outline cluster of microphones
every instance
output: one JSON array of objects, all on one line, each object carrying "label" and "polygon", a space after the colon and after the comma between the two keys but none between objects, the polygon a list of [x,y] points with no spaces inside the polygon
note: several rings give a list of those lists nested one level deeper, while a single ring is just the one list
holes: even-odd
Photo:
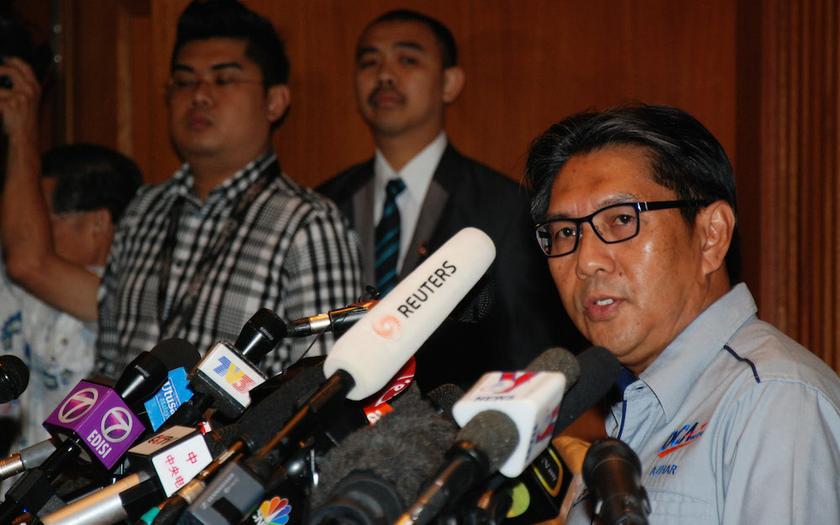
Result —
[{"label": "cluster of microphones", "polygon": [[[43,423],[52,438],[0,460],[0,479],[13,481],[0,508],[0,523],[63,525],[128,523],[147,524],[427,524],[535,523],[556,516],[563,468],[551,446],[551,439],[604,397],[618,375],[619,365],[607,350],[595,346],[575,356],[560,347],[547,350],[522,371],[485,373],[467,392],[447,384],[423,396],[412,382],[414,353],[453,311],[491,264],[496,254],[492,241],[478,229],[468,228],[456,234],[385,297],[287,323],[268,310],[260,310],[247,322],[235,342],[217,342],[203,356],[186,341],[168,338],[130,362],[117,381],[80,381]],[[585,459],[583,476],[603,523],[645,523],[648,510],[636,455],[618,439],[594,443]],[[304,358],[273,378],[260,372],[260,361],[284,339],[329,331],[341,333],[328,356]],[[0,356],[0,403],[16,398],[26,387],[29,372],[19,359]],[[420,307],[405,308],[404,299],[423,285],[433,292]]]}]

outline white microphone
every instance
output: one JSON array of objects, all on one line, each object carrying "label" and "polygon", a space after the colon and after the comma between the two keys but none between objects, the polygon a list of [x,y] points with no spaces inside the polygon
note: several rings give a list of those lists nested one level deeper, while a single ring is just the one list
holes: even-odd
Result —
[{"label": "white microphone", "polygon": [[557,418],[560,403],[567,386],[567,378],[563,372],[545,372],[525,371],[523,372],[492,372],[484,374],[453,407],[452,414],[459,426],[464,427],[478,414],[488,411],[497,411],[503,413],[515,424],[518,437],[517,444],[505,461],[498,469],[502,474],[510,478],[518,477],[533,460],[547,447],[553,435],[554,425]]},{"label": "white microphone", "polygon": [[379,391],[432,334],[483,275],[495,258],[495,245],[486,234],[476,228],[469,227],[463,229],[445,243],[382,299],[335,343],[324,363],[324,375],[329,377],[340,369],[350,374],[355,384],[347,395],[350,400],[361,400]]},{"label": "white microphone", "polygon": [[561,399],[566,388],[578,380],[580,368],[576,358],[563,348],[554,348],[543,353],[528,366],[529,370],[520,372],[491,372],[484,375],[477,382],[453,408],[453,416],[462,427],[447,455],[448,461],[407,510],[394,523],[398,525],[430,523],[447,505],[456,502],[464,493],[491,473],[500,469],[505,476],[517,477],[534,457],[544,450],[552,437]]}]

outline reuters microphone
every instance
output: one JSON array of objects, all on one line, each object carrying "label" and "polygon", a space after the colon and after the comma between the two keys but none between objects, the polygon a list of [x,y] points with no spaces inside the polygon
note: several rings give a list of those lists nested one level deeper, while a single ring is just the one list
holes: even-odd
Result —
[{"label": "reuters microphone", "polygon": [[346,396],[353,400],[361,400],[379,391],[400,369],[438,327],[487,270],[495,257],[495,247],[491,239],[479,229],[470,227],[461,230],[436,251],[382,299],[335,343],[324,364],[324,373],[328,378],[341,369],[352,377],[354,385]]}]

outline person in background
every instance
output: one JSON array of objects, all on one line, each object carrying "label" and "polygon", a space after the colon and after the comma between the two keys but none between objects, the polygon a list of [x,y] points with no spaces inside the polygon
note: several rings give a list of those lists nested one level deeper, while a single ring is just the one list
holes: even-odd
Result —
[{"label": "person in background", "polygon": [[[16,179],[18,198],[6,200],[2,228],[7,257],[21,257],[13,276],[36,294],[86,320],[98,318],[97,371],[116,378],[132,358],[168,337],[182,337],[203,351],[219,340],[234,341],[245,322],[262,307],[288,319],[316,314],[354,302],[361,292],[357,242],[334,204],[297,184],[282,171],[271,143],[272,130],[279,125],[290,104],[289,64],[282,41],[269,21],[235,0],[211,0],[190,2],[179,18],[166,97],[171,138],[184,164],[166,183],[142,188],[119,226],[101,285],[101,300],[97,306],[98,279],[80,279],[77,269],[52,256],[43,243],[37,251],[24,235],[16,234],[44,205],[24,178]],[[287,338],[263,363],[269,373],[277,372],[308,349],[312,340]],[[329,334],[316,342],[314,352],[325,353],[333,341]],[[42,221],[37,232],[43,237],[49,225]]]},{"label": "person in background", "polygon": [[[735,183],[731,165],[721,145],[703,125],[687,113],[671,107],[643,105],[574,115],[553,125],[532,143],[525,174],[533,189],[532,209],[537,237],[567,311],[587,339],[610,350],[626,368],[617,399],[605,424],[609,435],[625,441],[641,459],[641,482],[650,498],[650,524],[840,523],[840,378],[816,356],[756,316],[756,305],[746,285],[738,282],[738,246]],[[587,491],[579,491],[566,523],[592,523],[595,511]]]},{"label": "person in background", "polygon": [[[81,143],[56,147],[43,156],[41,166],[41,187],[51,222],[52,246],[57,256],[82,270],[100,276],[107,260],[116,225],[142,182],[141,174],[134,162],[118,152],[99,145]],[[96,334],[96,323],[83,321],[45,303],[12,283],[0,263],[0,341],[2,353],[13,353],[22,358],[30,370],[30,384],[10,410],[19,410],[20,434],[14,450],[37,443],[49,436],[41,424],[73,386],[93,372]]]},{"label": "person in background", "polygon": [[496,244],[496,261],[457,314],[438,329],[417,354],[417,382],[426,391],[444,383],[455,383],[467,388],[486,370],[521,368],[552,345],[574,346],[580,342],[570,322],[557,319],[555,312],[562,309],[538,250],[533,245],[526,192],[507,177],[457,152],[445,133],[445,109],[457,99],[465,82],[465,71],[459,66],[456,42],[450,30],[438,20],[413,10],[398,10],[386,12],[365,26],[356,46],[355,92],[359,110],[370,131],[377,149],[372,160],[350,167],[317,189],[337,203],[360,235],[366,282],[374,284],[385,293],[460,229],[471,225],[487,233]]}]

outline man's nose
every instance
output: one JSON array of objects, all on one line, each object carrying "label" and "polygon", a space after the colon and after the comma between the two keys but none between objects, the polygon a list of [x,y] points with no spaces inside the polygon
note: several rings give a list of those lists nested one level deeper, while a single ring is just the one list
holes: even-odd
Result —
[{"label": "man's nose", "polygon": [[580,229],[578,243],[576,251],[576,273],[578,277],[584,279],[596,275],[599,271],[610,272],[614,269],[614,260],[612,254],[611,246],[603,242],[596,233],[592,224],[587,222],[580,225]]},{"label": "man's nose", "polygon": [[389,61],[383,61],[379,66],[377,73],[377,79],[379,84],[385,86],[391,87],[395,85],[396,81],[396,74],[392,66]]},{"label": "man's nose", "polygon": [[213,80],[203,79],[199,79],[193,88],[192,93],[192,104],[195,106],[205,106],[211,104],[214,99],[215,94]]}]

